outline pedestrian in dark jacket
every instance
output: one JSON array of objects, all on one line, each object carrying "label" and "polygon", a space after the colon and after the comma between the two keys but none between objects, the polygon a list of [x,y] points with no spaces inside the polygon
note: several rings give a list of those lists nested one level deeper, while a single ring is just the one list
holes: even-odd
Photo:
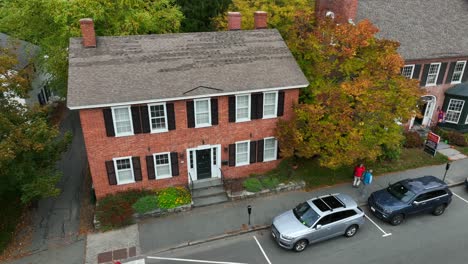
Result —
[{"label": "pedestrian in dark jacket", "polygon": [[364,172],[363,177],[362,175],[363,186],[361,190],[361,196],[367,196],[367,190],[368,186],[372,183],[373,177],[372,172],[374,171],[370,169],[368,171]]},{"label": "pedestrian in dark jacket", "polygon": [[354,168],[354,172],[353,174],[354,176],[353,187],[358,187],[361,181],[363,175],[366,169],[365,170],[364,164],[360,163],[362,164],[360,164]]}]

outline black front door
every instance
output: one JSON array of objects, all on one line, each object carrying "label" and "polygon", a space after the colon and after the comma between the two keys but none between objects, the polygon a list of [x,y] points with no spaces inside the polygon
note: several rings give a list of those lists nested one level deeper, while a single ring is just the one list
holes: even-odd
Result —
[{"label": "black front door", "polygon": [[197,169],[197,178],[198,180],[202,179],[211,178],[211,149],[206,149],[204,150],[198,150],[196,151]]}]

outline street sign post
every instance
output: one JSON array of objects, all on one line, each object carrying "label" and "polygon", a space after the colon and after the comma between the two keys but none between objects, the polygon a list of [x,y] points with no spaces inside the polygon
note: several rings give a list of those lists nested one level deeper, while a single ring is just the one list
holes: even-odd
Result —
[{"label": "street sign post", "polygon": [[424,151],[432,155],[433,156],[437,155],[436,154],[437,147],[440,141],[440,136],[432,132],[429,132],[429,133],[426,140],[424,148]]}]

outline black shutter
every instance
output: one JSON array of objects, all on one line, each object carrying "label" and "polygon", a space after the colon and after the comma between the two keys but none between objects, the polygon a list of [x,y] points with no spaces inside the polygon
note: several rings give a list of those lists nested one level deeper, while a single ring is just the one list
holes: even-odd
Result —
[{"label": "black shutter", "polygon": [[251,94],[251,104],[250,108],[251,111],[250,116],[251,120],[257,119],[257,101],[258,93],[253,93],[255,94]]},{"label": "black shutter", "polygon": [[167,103],[166,106],[167,114],[168,130],[175,130],[176,128],[175,119],[174,104],[172,103]]},{"label": "black shutter", "polygon": [[114,162],[112,161],[106,161],[105,164],[106,164],[106,168],[108,177],[109,184],[112,185],[117,185],[116,175],[114,166]]},{"label": "black shutter", "polygon": [[257,150],[258,148],[257,157],[257,162],[263,162],[264,154],[264,140],[262,139],[263,140],[258,140],[257,143]]},{"label": "black shutter", "polygon": [[262,119],[263,117],[263,93],[258,93],[256,100],[257,100],[256,107],[256,118],[258,119]]},{"label": "black shutter", "polygon": [[278,94],[278,101],[277,112],[277,116],[283,116],[284,112],[284,108],[285,92],[283,91],[279,91]]},{"label": "black shutter", "polygon": [[229,166],[235,166],[236,158],[235,159],[236,151],[236,145],[234,144],[230,144],[229,147]]},{"label": "black shutter", "polygon": [[186,102],[187,112],[187,120],[188,128],[192,128],[195,127],[194,107],[194,101],[188,101]]},{"label": "black shutter", "polygon": [[277,145],[277,157],[275,158],[280,159],[281,158],[280,151],[280,145],[278,140],[276,139],[275,138]]},{"label": "black shutter", "polygon": [[179,176],[178,156],[178,153],[176,152],[171,152],[170,155],[171,162],[171,166],[172,176]]},{"label": "black shutter", "polygon": [[133,126],[134,134],[138,134],[142,133],[141,119],[140,114],[140,107],[138,106],[131,106],[131,110]]},{"label": "black shutter", "polygon": [[442,63],[440,67],[437,81],[437,85],[439,85],[443,83],[443,78],[444,78],[447,66],[447,63]]},{"label": "black shutter", "polygon": [[427,77],[430,66],[430,64],[425,64],[423,70],[423,72],[422,77],[420,82],[420,86],[424,86],[426,85]]},{"label": "black shutter", "polygon": [[153,156],[151,155],[147,156],[146,155],[147,172],[149,181],[150,180],[154,180],[155,178],[155,174],[154,163]]},{"label": "black shutter", "polygon": [[106,130],[106,134],[108,137],[112,137],[116,135],[115,134],[113,122],[112,117],[112,113],[110,108],[104,108],[103,111],[104,121]]},{"label": "black shutter", "polygon": [[453,63],[450,63],[449,69],[446,81],[445,83],[451,83],[452,77],[453,77],[453,73],[455,68],[456,62],[451,62]]},{"label": "black shutter", "polygon": [[468,62],[465,62],[465,67],[464,72],[462,78],[462,82],[467,82],[468,80],[468,65],[466,65]]},{"label": "black shutter", "polygon": [[236,100],[235,96],[229,96],[228,99],[228,106],[229,122],[235,122],[236,120]]},{"label": "black shutter", "polygon": [[256,141],[251,141],[250,144],[250,162],[251,164],[256,162],[256,154],[257,152],[256,148],[257,144]]},{"label": "black shutter", "polygon": [[414,69],[412,79],[419,79],[419,77],[421,69],[421,64],[416,64]]},{"label": "black shutter", "polygon": [[211,124],[214,125],[218,125],[218,99],[216,98],[212,98],[211,101]]},{"label": "black shutter", "polygon": [[140,158],[138,157],[132,157],[133,169],[134,173],[134,177],[135,181],[142,181],[142,173],[141,169]]},{"label": "black shutter", "polygon": [[149,116],[148,107],[147,105],[142,105],[144,106],[140,106],[141,120],[142,133],[150,133],[151,129],[150,128],[150,120]]}]

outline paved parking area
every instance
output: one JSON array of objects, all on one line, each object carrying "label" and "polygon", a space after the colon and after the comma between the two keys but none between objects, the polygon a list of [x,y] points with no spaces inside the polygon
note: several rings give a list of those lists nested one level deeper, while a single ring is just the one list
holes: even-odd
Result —
[{"label": "paved parking area", "polygon": [[303,253],[297,253],[280,248],[272,238],[269,230],[261,231],[244,235],[153,255],[149,255],[137,264],[157,264],[197,263],[228,264],[272,264],[319,263],[323,264],[334,263],[363,264],[370,263],[410,263],[414,264],[439,263],[465,263],[468,253],[465,248],[468,248],[466,221],[468,217],[468,193],[462,185],[451,189],[454,194],[452,203],[443,215],[437,217],[430,214],[426,214],[410,217],[399,226],[392,226],[376,218],[367,207],[363,208],[368,221],[353,238],[338,237],[327,241],[311,245]]}]

